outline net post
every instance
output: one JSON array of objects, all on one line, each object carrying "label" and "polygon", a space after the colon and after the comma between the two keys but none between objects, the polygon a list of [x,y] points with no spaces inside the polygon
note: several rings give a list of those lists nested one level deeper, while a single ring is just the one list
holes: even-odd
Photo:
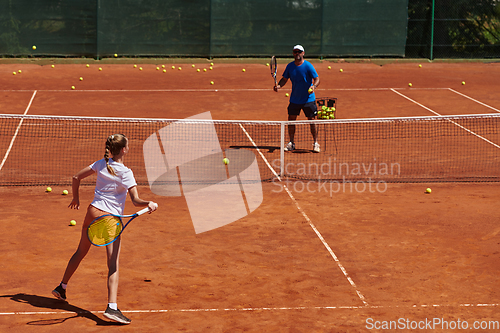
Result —
[{"label": "net post", "polygon": [[284,175],[284,157],[285,133],[285,122],[281,122],[280,125],[280,177],[283,177]]}]

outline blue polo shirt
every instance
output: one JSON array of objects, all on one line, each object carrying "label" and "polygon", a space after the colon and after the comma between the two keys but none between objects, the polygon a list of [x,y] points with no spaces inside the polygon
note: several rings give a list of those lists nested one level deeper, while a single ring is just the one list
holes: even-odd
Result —
[{"label": "blue polo shirt", "polygon": [[319,77],[315,69],[311,63],[305,60],[300,66],[296,66],[294,62],[289,63],[284,71],[282,76],[287,79],[290,79],[292,83],[292,91],[290,97],[290,102],[297,104],[304,104],[315,101],[315,94],[313,93],[309,94],[308,90],[311,86],[314,78]]}]

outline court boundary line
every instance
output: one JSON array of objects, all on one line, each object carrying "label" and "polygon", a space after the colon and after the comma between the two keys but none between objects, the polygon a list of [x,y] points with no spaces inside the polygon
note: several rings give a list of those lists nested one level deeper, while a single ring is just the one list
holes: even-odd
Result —
[{"label": "court boundary line", "polygon": [[[347,271],[331,248],[322,235],[305,212],[298,203],[291,192],[285,184],[283,184],[283,187],[298,210],[304,218],[308,223],[327,250],[349,283],[354,289],[356,293],[365,306],[369,306],[365,299],[364,295],[359,291],[357,286],[349,275]],[[242,129],[248,138],[254,146],[268,167],[278,180],[281,182],[282,179],[270,165],[265,157],[262,153],[259,148],[251,137],[241,124],[239,124]]]},{"label": "court boundary line", "polygon": [[[191,312],[242,312],[265,311],[285,311],[308,310],[348,310],[371,309],[414,309],[437,308],[485,308],[500,307],[500,303],[463,303],[459,304],[431,304],[395,305],[377,305],[355,306],[316,306],[308,307],[304,306],[288,307],[260,307],[238,308],[211,308],[189,309],[176,309],[124,310],[120,310],[124,313],[158,313]],[[96,314],[101,314],[106,311],[27,311],[5,312],[0,312],[0,316],[38,315],[81,314],[91,313]]]},{"label": "court boundary line", "polygon": [[500,110],[493,107],[473,98],[469,96],[459,92],[451,88],[449,88],[447,89],[455,93],[471,100],[475,102],[493,110],[500,113]]},{"label": "court boundary line", "polygon": [[[21,126],[25,118],[21,118],[21,119],[12,138],[8,148],[4,157],[1,163],[0,164],[0,171],[1,171],[8,157],[16,139]],[[33,93],[31,98],[27,106],[23,115],[24,116],[26,116],[28,112],[37,93],[36,89]]]},{"label": "court boundary line", "polygon": [[[457,123],[452,120],[443,118],[447,120],[451,123],[457,126],[465,131],[490,144],[494,146],[495,147],[500,149],[500,145],[497,144],[474,132],[461,125]],[[442,117],[446,117],[421,104],[405,95],[401,93],[394,90],[393,89],[394,92],[403,97],[423,108],[433,113],[438,116]]]}]

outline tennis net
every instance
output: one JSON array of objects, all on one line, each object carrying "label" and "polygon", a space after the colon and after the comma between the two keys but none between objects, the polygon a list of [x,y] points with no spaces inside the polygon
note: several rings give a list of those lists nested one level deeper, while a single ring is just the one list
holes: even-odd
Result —
[{"label": "tennis net", "polygon": [[[129,138],[130,153],[125,157],[125,164],[133,170],[138,184],[148,184],[147,172],[144,160],[143,146],[147,139],[165,127],[181,121],[189,133],[171,140],[180,142],[180,147],[186,147],[184,140],[190,140],[194,145],[205,140],[202,128],[214,127],[222,150],[231,149],[247,150],[254,153],[260,172],[260,180],[272,181],[276,176],[313,181],[422,182],[500,181],[500,114],[395,118],[301,121],[251,121],[195,120],[68,117],[33,115],[5,115],[0,115],[0,186],[15,185],[71,185],[71,177],[82,168],[103,157],[105,140],[110,134],[123,133]],[[295,151],[285,153],[284,148],[288,142],[288,126],[295,126]],[[316,127],[321,153],[314,153],[311,124]],[[96,183],[92,176],[81,184],[89,185]]]}]

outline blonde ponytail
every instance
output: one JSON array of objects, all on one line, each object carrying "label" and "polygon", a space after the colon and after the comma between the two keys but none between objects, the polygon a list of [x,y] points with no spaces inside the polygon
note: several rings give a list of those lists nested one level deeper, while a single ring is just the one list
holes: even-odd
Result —
[{"label": "blonde ponytail", "polygon": [[126,147],[127,142],[127,138],[122,134],[115,134],[109,136],[106,141],[104,159],[105,159],[108,172],[114,176],[116,176],[114,169],[109,165],[109,161],[110,155],[116,156],[121,153],[122,148]]}]

